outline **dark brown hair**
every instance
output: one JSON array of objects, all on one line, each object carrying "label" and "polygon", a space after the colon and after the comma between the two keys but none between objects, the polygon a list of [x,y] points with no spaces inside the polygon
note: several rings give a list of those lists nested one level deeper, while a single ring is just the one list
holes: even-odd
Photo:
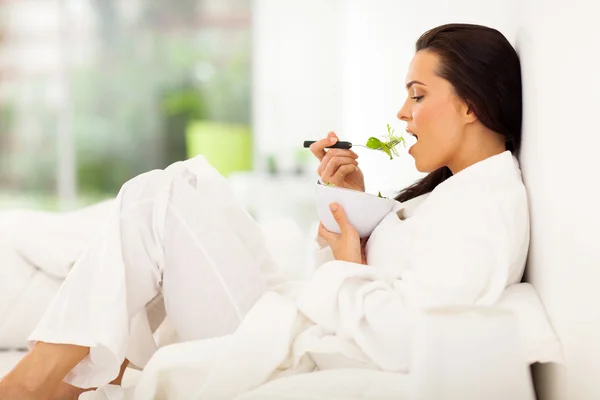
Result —
[{"label": "dark brown hair", "polygon": [[[487,128],[504,136],[507,150],[517,154],[521,143],[522,105],[522,88],[520,62],[517,53],[508,41],[499,31],[485,26],[466,24],[447,24],[427,31],[416,41],[416,51],[426,50],[437,54],[441,60],[437,75],[451,82],[456,93]],[[438,185],[450,177],[452,173],[448,167],[442,167],[401,191],[396,200],[403,202],[430,192]]]}]

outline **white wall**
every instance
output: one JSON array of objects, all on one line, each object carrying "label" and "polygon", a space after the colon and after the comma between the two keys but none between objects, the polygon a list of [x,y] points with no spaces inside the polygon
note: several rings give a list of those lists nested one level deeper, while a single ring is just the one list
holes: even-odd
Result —
[{"label": "white wall", "polygon": [[[283,52],[288,56],[303,59],[300,64],[278,59],[276,65],[297,70],[307,68],[315,74],[297,83],[305,97],[298,97],[294,91],[282,86],[272,90],[273,72],[279,85],[285,81],[273,65],[262,65],[270,56],[265,48],[257,60],[257,74],[257,132],[262,139],[281,137],[281,127],[293,127],[296,122],[295,110],[302,109],[301,128],[286,132],[293,143],[330,129],[337,129],[344,139],[359,141],[380,133],[387,122],[391,123],[404,98],[404,78],[416,38],[427,29],[448,22],[472,22],[499,28],[516,47],[522,60],[524,83],[524,140],[521,161],[531,203],[532,233],[528,278],[538,290],[564,346],[567,363],[566,381],[560,376],[561,370],[552,370],[537,382],[546,399],[599,399],[598,374],[600,358],[600,253],[596,242],[600,237],[600,202],[597,167],[591,164],[600,158],[600,120],[600,26],[598,6],[591,1],[533,0],[483,2],[476,0],[437,0],[425,2],[403,2],[395,0],[297,1],[259,0],[259,4],[277,7],[276,24],[283,25],[290,6],[300,11],[291,19],[300,18],[312,28],[304,39],[305,27],[288,34],[293,45]],[[360,152],[369,190],[386,192],[413,180],[418,176],[409,156],[390,163],[377,155]],[[266,27],[257,41],[275,33]],[[289,45],[283,36],[267,39],[280,41],[279,46]],[[296,42],[307,39],[307,46],[297,46]],[[265,87],[278,95],[267,97]]]},{"label": "white wall", "polygon": [[253,121],[256,144],[257,160],[268,154],[276,154],[283,168],[288,168],[293,161],[296,150],[301,148],[303,141],[325,137],[327,132],[341,125],[340,112],[341,108],[340,99],[341,84],[339,46],[340,41],[339,16],[340,0],[255,0],[253,10]]},{"label": "white wall", "polygon": [[592,2],[551,0],[529,0],[517,42],[522,63],[525,98],[524,141],[521,160],[531,205],[532,233],[528,277],[540,294],[564,347],[567,360],[567,395],[561,397],[564,383],[559,370],[545,377],[539,382],[544,391],[554,393],[547,398],[587,400],[600,399],[600,385],[598,381],[598,367],[600,363],[600,253],[597,243],[600,231],[600,215],[597,211],[600,200],[596,161],[600,150],[600,133],[598,115],[600,108],[600,47],[598,43],[600,32],[597,17],[600,13]]},{"label": "white wall", "polygon": [[[407,68],[414,52],[414,42],[418,35],[415,29],[405,24],[399,10],[400,2],[387,0],[374,2],[366,0],[356,0],[347,3],[343,12],[342,73],[344,78],[342,92],[343,97],[342,124],[341,130],[344,136],[355,143],[365,143],[368,137],[385,135],[387,123],[404,133],[405,125],[396,119],[396,115],[406,96],[404,87]],[[414,161],[406,152],[392,162],[383,154],[367,150],[355,149],[360,156],[359,163],[365,175],[367,190],[374,193],[381,192],[388,195],[408,185],[421,176],[414,167]]]}]

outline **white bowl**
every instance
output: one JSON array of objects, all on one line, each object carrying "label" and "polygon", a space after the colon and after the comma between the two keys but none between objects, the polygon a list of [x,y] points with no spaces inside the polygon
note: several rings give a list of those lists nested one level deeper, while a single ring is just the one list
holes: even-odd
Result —
[{"label": "white bowl", "polygon": [[338,203],[344,210],[352,226],[358,231],[361,238],[369,237],[375,228],[388,213],[392,211],[395,201],[394,199],[381,198],[375,195],[353,190],[317,183],[316,188],[316,196],[317,212],[319,217],[325,228],[332,232],[341,233],[340,229],[331,212],[329,207],[331,203]]}]

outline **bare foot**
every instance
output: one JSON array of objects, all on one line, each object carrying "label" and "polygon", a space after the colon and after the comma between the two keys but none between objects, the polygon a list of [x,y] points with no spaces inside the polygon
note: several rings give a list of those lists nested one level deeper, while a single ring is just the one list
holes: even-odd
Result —
[{"label": "bare foot", "polygon": [[53,344],[38,342],[33,349],[22,358],[19,362],[1,381],[0,394],[0,400],[53,400],[54,394],[69,371],[89,353],[89,348],[80,346]]}]

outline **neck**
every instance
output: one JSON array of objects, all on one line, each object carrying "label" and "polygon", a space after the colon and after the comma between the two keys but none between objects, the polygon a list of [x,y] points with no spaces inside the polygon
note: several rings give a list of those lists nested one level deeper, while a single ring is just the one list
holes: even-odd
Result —
[{"label": "neck", "polygon": [[502,153],[506,151],[506,145],[502,136],[486,128],[475,133],[466,135],[467,139],[458,151],[456,156],[448,165],[453,174],[455,174],[472,165],[488,158]]}]

